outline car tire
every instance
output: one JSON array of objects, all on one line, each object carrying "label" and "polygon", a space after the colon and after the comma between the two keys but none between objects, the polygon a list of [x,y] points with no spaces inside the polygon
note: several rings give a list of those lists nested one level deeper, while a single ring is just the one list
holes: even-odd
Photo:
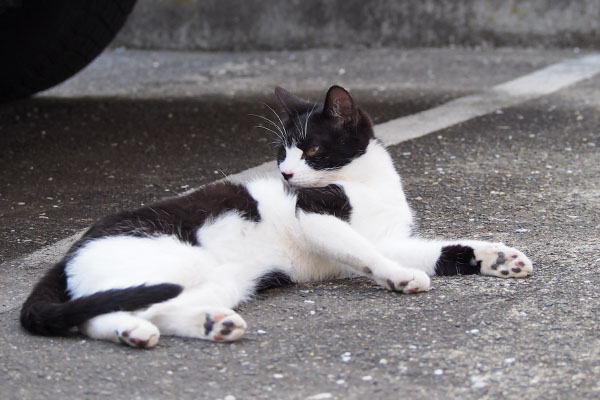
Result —
[{"label": "car tire", "polygon": [[88,65],[111,41],[124,23],[137,0],[11,0],[8,5],[0,6],[0,102],[26,97],[64,81]]}]

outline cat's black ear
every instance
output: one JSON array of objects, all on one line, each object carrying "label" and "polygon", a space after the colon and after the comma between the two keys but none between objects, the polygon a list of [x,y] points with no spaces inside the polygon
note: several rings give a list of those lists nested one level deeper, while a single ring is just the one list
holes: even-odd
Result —
[{"label": "cat's black ear", "polygon": [[358,116],[358,112],[353,100],[348,91],[339,86],[332,86],[328,91],[326,97],[323,113],[329,117],[338,120],[338,122],[345,124],[352,124],[356,123]]},{"label": "cat's black ear", "polygon": [[310,110],[313,106],[311,103],[295,95],[289,91],[280,87],[275,87],[275,94],[277,98],[284,108],[289,115],[300,114],[304,113]]}]

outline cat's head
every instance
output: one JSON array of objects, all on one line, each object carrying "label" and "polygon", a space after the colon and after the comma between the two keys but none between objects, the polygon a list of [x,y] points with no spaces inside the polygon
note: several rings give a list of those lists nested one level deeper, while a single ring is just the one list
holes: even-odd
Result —
[{"label": "cat's head", "polygon": [[291,185],[303,187],[327,185],[340,176],[339,172],[353,161],[365,153],[370,140],[374,138],[372,122],[368,115],[357,107],[349,93],[340,86],[332,86],[327,93],[324,104],[311,103],[279,87],[275,89],[275,94],[287,113],[287,117],[282,121],[277,148],[277,161],[281,174]]}]

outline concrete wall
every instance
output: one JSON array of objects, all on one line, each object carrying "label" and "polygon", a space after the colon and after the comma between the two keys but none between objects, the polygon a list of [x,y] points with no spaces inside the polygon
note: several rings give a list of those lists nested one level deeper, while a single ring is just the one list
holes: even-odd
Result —
[{"label": "concrete wall", "polygon": [[408,47],[462,45],[471,46],[530,46],[600,48],[600,0],[349,0],[139,0],[130,18],[114,44],[135,48],[213,50],[294,49],[324,47]]}]

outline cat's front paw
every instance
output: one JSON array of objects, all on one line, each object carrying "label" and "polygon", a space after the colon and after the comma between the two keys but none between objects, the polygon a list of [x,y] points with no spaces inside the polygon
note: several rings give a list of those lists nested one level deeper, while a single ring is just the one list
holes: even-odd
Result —
[{"label": "cat's front paw", "polygon": [[120,343],[137,348],[150,348],[155,347],[158,342],[160,337],[160,333],[157,327],[151,323],[146,321],[140,320],[134,327],[130,327],[127,329],[119,329],[115,331],[117,339]]},{"label": "cat's front paw", "polygon": [[208,339],[220,342],[229,342],[239,340],[243,335],[247,327],[247,325],[243,318],[238,314],[234,312],[228,313],[206,314],[204,325],[205,334]]},{"label": "cat's front paw", "polygon": [[483,275],[488,275],[505,278],[522,278],[533,274],[533,267],[532,263],[525,254],[516,249],[508,247],[501,243],[487,243],[479,246],[474,246],[474,252],[475,258],[480,265],[480,273]]},{"label": "cat's front paw", "polygon": [[414,293],[428,291],[430,287],[430,279],[428,275],[422,271],[414,269],[404,268],[398,266],[392,270],[386,271],[388,272],[376,274],[369,270],[373,278],[378,284],[386,289],[396,292],[409,293]]}]

